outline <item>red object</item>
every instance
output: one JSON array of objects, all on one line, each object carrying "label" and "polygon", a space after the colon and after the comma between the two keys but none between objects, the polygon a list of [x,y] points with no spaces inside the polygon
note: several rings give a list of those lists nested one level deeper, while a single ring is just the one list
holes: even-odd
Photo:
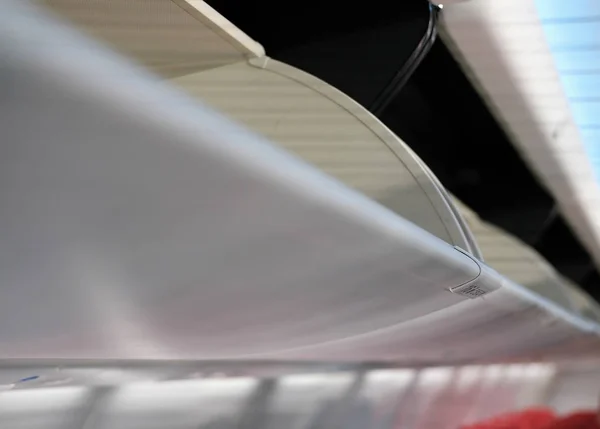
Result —
[{"label": "red object", "polygon": [[600,429],[600,425],[598,421],[598,416],[596,412],[578,412],[558,419],[542,429]]},{"label": "red object", "polygon": [[479,423],[473,425],[465,426],[460,429],[545,429],[556,420],[556,415],[552,410],[545,408],[533,408],[520,412],[507,414]]},{"label": "red object", "polygon": [[504,415],[476,424],[462,427],[461,429],[600,429],[596,412],[581,412],[573,413],[564,417],[557,417],[552,410],[544,408],[527,409],[526,411]]}]

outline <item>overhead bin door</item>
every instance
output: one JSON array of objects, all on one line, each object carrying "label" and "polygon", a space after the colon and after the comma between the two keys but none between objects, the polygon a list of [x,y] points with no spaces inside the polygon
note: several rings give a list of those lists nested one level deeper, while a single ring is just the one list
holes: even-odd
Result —
[{"label": "overhead bin door", "polygon": [[[114,0],[41,0],[44,4],[89,34],[163,77],[171,78],[176,85],[234,119],[241,122],[331,175],[394,211],[445,241],[479,256],[469,231],[456,212],[441,185],[400,139],[352,99],[332,86],[298,69],[264,57],[262,47],[205,3],[186,0],[137,0],[125,2]],[[390,76],[403,61],[421,36],[422,18],[427,16],[427,6],[406,6],[391,7],[388,19],[394,37],[405,42],[384,70]],[[322,24],[314,39],[320,44],[327,39],[326,15],[315,17]],[[245,5],[238,4],[232,12],[222,3],[218,3],[237,21]],[[349,21],[340,24],[342,33],[355,38]],[[294,45],[295,30],[290,29],[281,36]],[[372,52],[371,45],[378,42],[377,36],[360,49]],[[362,78],[367,71],[353,70],[355,78]],[[339,52],[349,61],[348,52]],[[362,63],[367,65],[372,63],[364,59]],[[328,55],[329,61],[338,57]],[[282,46],[274,45],[275,51]]]}]

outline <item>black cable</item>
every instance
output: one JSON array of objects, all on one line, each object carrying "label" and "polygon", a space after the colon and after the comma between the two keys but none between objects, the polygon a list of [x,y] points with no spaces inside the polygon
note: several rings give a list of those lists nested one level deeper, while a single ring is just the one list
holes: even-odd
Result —
[{"label": "black cable", "polygon": [[375,116],[379,116],[400,91],[430,50],[437,37],[440,8],[429,3],[429,17],[427,29],[424,35],[413,52],[408,59],[384,88],[376,98],[369,109]]}]

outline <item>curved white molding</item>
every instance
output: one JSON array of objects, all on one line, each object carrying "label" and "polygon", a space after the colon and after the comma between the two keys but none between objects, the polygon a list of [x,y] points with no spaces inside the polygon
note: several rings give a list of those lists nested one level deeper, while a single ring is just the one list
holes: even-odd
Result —
[{"label": "curved white molding", "polygon": [[[250,63],[269,72],[274,73],[291,80],[310,89],[317,95],[325,98],[340,108],[370,131],[376,138],[377,142],[384,145],[390,152],[390,157],[398,158],[397,169],[407,170],[415,184],[401,184],[405,186],[417,186],[426,196],[448,236],[449,242],[480,256],[477,247],[470,239],[471,235],[467,225],[463,223],[459,213],[455,209],[453,202],[447,196],[445,189],[432,172],[406,144],[376,117],[361,105],[339,90],[318,78],[290,65],[266,57],[262,59],[251,60]],[[411,220],[430,232],[426,225],[421,225],[418,218]],[[317,137],[315,141],[322,140],[321,145],[326,148],[326,144],[321,137]],[[390,181],[388,185],[392,188],[399,185]],[[409,207],[414,203],[406,201],[405,207]],[[312,124],[313,129],[318,129],[318,124]],[[395,209],[384,203],[388,208]],[[340,153],[338,159],[343,159]],[[367,196],[375,197],[367,193]]]}]

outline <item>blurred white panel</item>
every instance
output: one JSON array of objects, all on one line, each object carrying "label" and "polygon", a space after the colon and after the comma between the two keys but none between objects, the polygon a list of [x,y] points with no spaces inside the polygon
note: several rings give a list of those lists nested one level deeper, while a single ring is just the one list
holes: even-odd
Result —
[{"label": "blurred white panel", "polygon": [[278,380],[273,396],[268,409],[268,415],[265,429],[303,429],[320,428],[333,418],[337,417],[336,412],[353,385],[357,380],[357,375],[352,373],[339,373],[337,374],[304,374],[285,376]]},{"label": "blurred white panel", "polygon": [[567,369],[558,373],[555,381],[550,390],[548,399],[549,405],[556,409],[559,413],[564,413],[576,410],[585,410],[596,409],[600,400],[600,370],[597,362],[593,367],[580,370],[576,368]]},{"label": "blurred white panel", "polygon": [[438,367],[434,368],[423,369],[419,373],[414,392],[412,393],[416,398],[408,400],[413,404],[409,409],[403,408],[403,412],[400,417],[402,426],[413,429],[418,429],[441,428],[446,424],[448,409],[443,406],[447,392],[452,389],[455,382],[457,373],[455,368],[447,367]]},{"label": "blurred white panel", "polygon": [[453,429],[467,423],[475,414],[477,410],[483,388],[483,381],[485,377],[485,366],[466,366],[462,367],[457,367],[451,384],[441,399],[438,403],[438,408],[434,414],[439,414],[441,418],[436,419],[440,429],[444,428]]},{"label": "blurred white panel", "polygon": [[4,429],[54,429],[77,428],[83,423],[85,416],[81,414],[90,398],[90,391],[83,387],[64,387],[57,388],[18,390],[0,392],[0,426]]},{"label": "blurred white panel", "polygon": [[530,364],[525,366],[523,376],[514,374],[513,373],[510,381],[513,387],[514,395],[516,398],[516,408],[524,408],[530,406],[542,405],[546,403],[549,390],[557,374],[557,369],[555,365],[551,364]]},{"label": "blurred white panel", "polygon": [[[452,429],[532,406],[551,406],[561,414],[583,409],[593,409],[596,405],[600,375],[597,362],[574,359],[559,365],[543,363],[507,364],[447,367],[380,369],[314,373],[303,371],[264,379],[242,378],[221,378],[149,382],[128,381],[115,388],[91,390],[87,387],[51,388],[30,388],[0,392],[0,424],[11,429],[59,428],[114,429],[163,428],[185,429],[320,429],[340,428],[355,429]],[[172,364],[161,365],[165,372]],[[273,364],[262,364],[268,369]]]},{"label": "blurred white panel", "polygon": [[370,371],[366,374],[363,385],[360,393],[376,403],[390,401],[400,401],[403,396],[409,392],[417,377],[418,370],[412,369],[383,369]]},{"label": "blurred white panel", "polygon": [[223,428],[235,428],[244,406],[257,385],[256,379],[241,379],[195,380],[176,381],[159,383],[141,383],[119,388],[105,403],[102,415],[96,421],[95,429],[135,429],[139,428],[156,429],[168,427],[175,429]]}]

